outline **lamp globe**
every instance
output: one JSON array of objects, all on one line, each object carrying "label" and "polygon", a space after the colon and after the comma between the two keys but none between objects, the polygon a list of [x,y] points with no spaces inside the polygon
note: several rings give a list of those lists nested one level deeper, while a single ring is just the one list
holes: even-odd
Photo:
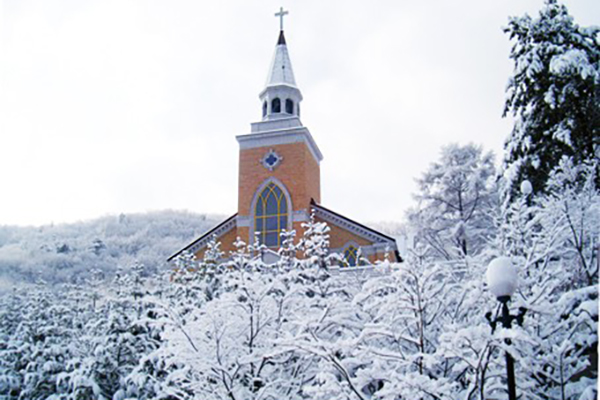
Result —
[{"label": "lamp globe", "polygon": [[528,196],[533,192],[533,188],[531,183],[529,180],[525,180],[521,182],[520,187],[521,192],[524,196]]},{"label": "lamp globe", "polygon": [[518,283],[518,275],[517,270],[509,257],[499,257],[491,261],[487,269],[486,277],[488,286],[491,292],[500,300],[508,299],[516,290]]}]

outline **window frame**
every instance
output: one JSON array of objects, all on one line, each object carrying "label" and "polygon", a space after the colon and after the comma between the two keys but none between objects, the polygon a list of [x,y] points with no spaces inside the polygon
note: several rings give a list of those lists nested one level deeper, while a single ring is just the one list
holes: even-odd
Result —
[{"label": "window frame", "polygon": [[[292,208],[291,197],[287,189],[281,182],[274,178],[269,178],[259,186],[255,193],[251,206],[252,221],[251,226],[253,234],[252,242],[258,241],[265,244],[268,248],[279,248],[281,245],[281,231],[292,229]],[[267,203],[271,195],[277,195],[276,188],[280,191],[279,199],[275,198],[278,202],[274,213],[267,213]],[[275,224],[275,229],[266,229],[267,223],[271,224]],[[262,201],[262,209],[258,208]],[[273,240],[273,234],[277,237]]]}]

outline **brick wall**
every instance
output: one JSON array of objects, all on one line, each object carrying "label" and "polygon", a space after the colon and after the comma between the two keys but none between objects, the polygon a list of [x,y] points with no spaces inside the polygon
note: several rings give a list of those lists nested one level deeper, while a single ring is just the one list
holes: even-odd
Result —
[{"label": "brick wall", "polygon": [[[312,197],[319,203],[320,199],[320,167],[304,143],[293,143],[240,150],[239,173],[238,208],[238,215],[245,216],[253,215],[250,208],[254,196],[257,190],[264,181],[272,176],[282,182],[291,195],[291,199],[294,210],[308,209]],[[260,161],[271,148],[284,158],[274,171],[270,171],[262,165]]]}]

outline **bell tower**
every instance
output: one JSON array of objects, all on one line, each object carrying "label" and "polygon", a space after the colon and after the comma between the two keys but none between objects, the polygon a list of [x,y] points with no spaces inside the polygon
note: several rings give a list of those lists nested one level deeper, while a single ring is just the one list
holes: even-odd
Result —
[{"label": "bell tower", "polygon": [[264,89],[259,94],[261,109],[261,120],[251,124],[251,133],[235,137],[239,144],[239,167],[237,233],[247,243],[254,243],[254,232],[258,232],[257,239],[269,247],[278,248],[281,243],[280,234],[282,230],[296,230],[298,237],[302,234],[301,223],[309,219],[311,201],[320,202],[320,163],[323,157],[309,130],[300,122],[300,104],[303,98],[295,80],[283,28],[283,18],[288,12],[281,9],[275,15],[280,18],[280,31]]}]

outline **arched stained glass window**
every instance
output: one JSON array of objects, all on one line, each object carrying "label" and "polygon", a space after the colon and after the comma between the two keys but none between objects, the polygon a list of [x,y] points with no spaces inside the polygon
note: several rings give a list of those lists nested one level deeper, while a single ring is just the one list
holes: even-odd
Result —
[{"label": "arched stained glass window", "polygon": [[358,248],[353,245],[349,245],[344,251],[344,266],[356,266],[358,263]]},{"label": "arched stained glass window", "polygon": [[269,247],[278,247],[281,243],[280,235],[283,229],[287,229],[288,213],[287,199],[285,194],[280,187],[273,183],[269,183],[258,197],[255,210],[255,230],[258,234],[259,239],[261,243]]},{"label": "arched stained glass window", "polygon": [[272,100],[271,105],[271,112],[274,113],[280,113],[281,111],[281,100],[278,98],[276,98]]}]

